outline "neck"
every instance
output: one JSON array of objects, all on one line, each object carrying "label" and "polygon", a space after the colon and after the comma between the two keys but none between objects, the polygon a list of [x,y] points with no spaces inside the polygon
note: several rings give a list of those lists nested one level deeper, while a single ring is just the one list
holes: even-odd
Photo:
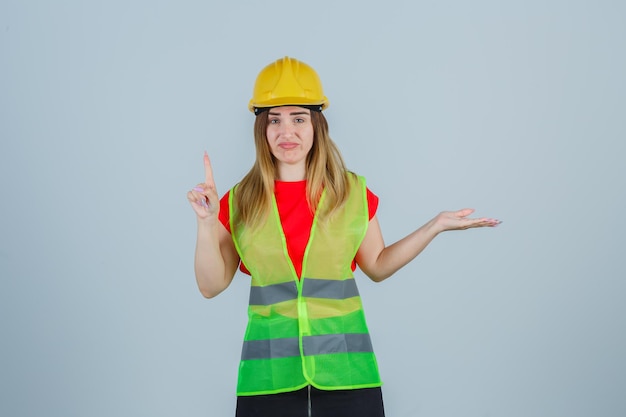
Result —
[{"label": "neck", "polygon": [[290,182],[299,181],[306,179],[306,170],[304,164],[293,165],[283,164],[278,165],[277,180],[282,181]]}]

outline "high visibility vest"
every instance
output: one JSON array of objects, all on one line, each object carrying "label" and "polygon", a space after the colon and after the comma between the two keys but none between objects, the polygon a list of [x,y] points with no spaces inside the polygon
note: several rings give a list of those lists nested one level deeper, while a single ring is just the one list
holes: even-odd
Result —
[{"label": "high visibility vest", "polygon": [[[230,192],[231,230],[234,243],[242,261],[252,275],[248,312],[249,319],[244,339],[238,379],[237,396],[270,394],[296,390],[309,385],[328,390],[364,388],[381,386],[381,382],[358,290],[350,265],[365,235],[369,221],[365,181],[362,177],[350,174],[352,185],[345,205],[325,221],[319,221],[315,214],[303,261],[301,280],[297,275],[288,253],[275,198],[272,203],[272,210],[266,222],[253,231],[236,224],[237,212],[233,197],[236,192],[236,186]],[[323,191],[316,213],[325,207],[325,195]]]}]

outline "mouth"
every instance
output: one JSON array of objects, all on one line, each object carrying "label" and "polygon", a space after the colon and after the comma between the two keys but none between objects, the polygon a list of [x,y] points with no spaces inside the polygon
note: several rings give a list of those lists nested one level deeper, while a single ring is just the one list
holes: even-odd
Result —
[{"label": "mouth", "polygon": [[277,146],[283,149],[287,150],[295,148],[299,145],[297,143],[285,142],[283,143],[281,143]]}]

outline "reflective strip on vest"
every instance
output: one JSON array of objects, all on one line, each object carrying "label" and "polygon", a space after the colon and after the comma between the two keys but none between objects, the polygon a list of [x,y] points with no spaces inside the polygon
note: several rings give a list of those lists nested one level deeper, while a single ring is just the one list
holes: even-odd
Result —
[{"label": "reflective strip on vest", "polygon": [[302,294],[305,297],[335,299],[344,299],[359,296],[359,292],[354,278],[350,278],[345,280],[314,279],[308,278],[304,278]]},{"label": "reflective strip on vest", "polygon": [[[342,280],[317,279],[303,278],[303,297],[334,299],[339,300],[359,296],[359,293],[356,282],[353,278]],[[249,305],[259,305],[266,306],[297,298],[298,294],[296,283],[292,281],[260,287],[252,286],[250,292]]]},{"label": "reflective strip on vest", "polygon": [[[304,354],[308,356],[329,354],[336,353],[361,352],[374,352],[369,334],[330,334],[328,335],[305,336],[302,338]],[[279,339],[271,339],[244,341],[241,360],[274,359],[295,356],[299,356],[300,352],[298,342],[298,338],[283,338]]]},{"label": "reflective strip on vest", "polygon": [[291,338],[269,339],[245,341],[243,345],[241,360],[272,359],[296,356],[300,356],[299,344],[299,340],[297,337]]},{"label": "reflective strip on vest", "polygon": [[291,281],[292,282],[287,282],[260,287],[252,286],[250,292],[249,305],[261,305],[266,306],[289,300],[296,299],[298,295],[297,287],[295,282]]}]

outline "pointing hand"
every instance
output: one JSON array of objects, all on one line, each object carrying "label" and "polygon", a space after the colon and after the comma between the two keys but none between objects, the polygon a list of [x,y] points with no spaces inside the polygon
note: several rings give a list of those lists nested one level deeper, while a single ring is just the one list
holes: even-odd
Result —
[{"label": "pointing hand", "polygon": [[187,193],[188,200],[199,218],[217,217],[219,210],[219,197],[214,182],[212,169],[209,157],[205,150],[204,157],[205,179],[204,183],[199,184]]}]

